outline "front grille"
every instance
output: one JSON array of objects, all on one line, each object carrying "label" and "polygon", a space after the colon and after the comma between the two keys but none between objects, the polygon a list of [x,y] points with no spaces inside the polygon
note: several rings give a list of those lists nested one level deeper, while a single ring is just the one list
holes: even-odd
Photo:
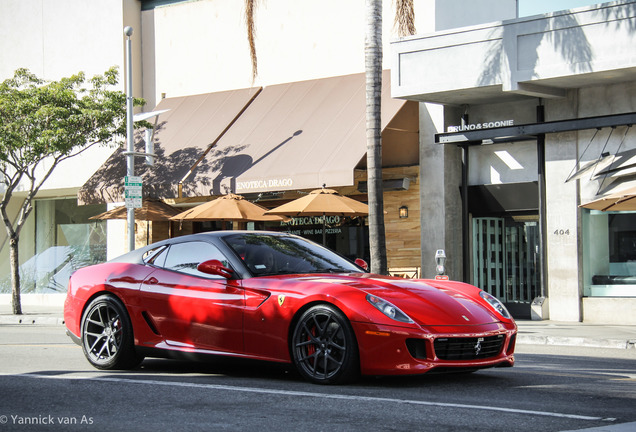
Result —
[{"label": "front grille", "polygon": [[483,359],[493,357],[497,355],[501,352],[503,343],[505,340],[505,336],[502,334],[496,336],[482,337],[458,338],[441,338],[435,339],[434,344],[435,353],[439,359],[452,361],[453,360],[468,360]]}]

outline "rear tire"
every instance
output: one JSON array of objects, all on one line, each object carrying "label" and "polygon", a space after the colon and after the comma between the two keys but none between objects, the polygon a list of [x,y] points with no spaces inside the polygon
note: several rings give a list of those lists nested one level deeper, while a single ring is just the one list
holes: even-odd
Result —
[{"label": "rear tire", "polygon": [[81,329],[81,343],[85,356],[94,367],[105,370],[116,369],[131,369],[137,367],[144,359],[135,352],[132,326],[127,311],[118,299],[111,295],[106,294],[96,298],[88,305],[82,318]]},{"label": "rear tire", "polygon": [[356,379],[359,375],[359,358],[357,342],[349,321],[343,313],[333,306],[327,304],[314,306],[303,313],[297,322],[292,337],[291,348],[293,361],[298,371],[305,379],[318,384],[332,384],[348,382]]}]

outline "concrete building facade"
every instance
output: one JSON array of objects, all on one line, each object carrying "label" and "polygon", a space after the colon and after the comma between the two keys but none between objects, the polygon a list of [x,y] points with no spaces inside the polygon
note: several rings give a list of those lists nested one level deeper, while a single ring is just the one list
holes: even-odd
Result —
[{"label": "concrete building facade", "polygon": [[[635,184],[633,155],[636,148],[636,132],[633,127],[636,98],[636,56],[633,51],[636,22],[636,2],[616,1],[583,8],[419,35],[392,42],[392,96],[443,108],[444,126],[433,136],[421,137],[420,170],[421,192],[422,234],[430,243],[422,243],[423,255],[445,245],[452,278],[464,279],[494,293],[518,313],[556,320],[613,323],[635,323],[636,294],[634,229],[636,214],[632,211],[603,212],[581,206],[616,191],[626,190]],[[432,120],[424,115],[419,122],[423,130]],[[426,206],[425,202],[438,202],[444,205]]]}]

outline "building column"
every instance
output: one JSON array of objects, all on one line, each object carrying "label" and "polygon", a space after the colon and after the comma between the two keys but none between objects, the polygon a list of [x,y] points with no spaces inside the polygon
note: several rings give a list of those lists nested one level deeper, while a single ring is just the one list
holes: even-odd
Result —
[{"label": "building column", "polygon": [[[580,222],[579,218],[577,181],[565,182],[577,159],[577,132],[547,134],[545,148],[546,214],[545,226],[546,250],[547,293],[549,308],[549,319],[559,321],[581,321],[581,286],[579,278],[578,235]],[[557,100],[546,105],[546,115],[551,118],[577,118],[576,100]]]},{"label": "building column", "polygon": [[453,145],[435,144],[434,134],[444,130],[444,109],[440,106],[421,103],[420,108],[420,180],[421,234],[421,273],[423,278],[433,278],[435,274],[435,254],[438,249],[444,249],[447,257],[446,264],[446,272],[451,279],[463,280],[462,206],[460,192],[462,163],[461,162],[461,149]]}]

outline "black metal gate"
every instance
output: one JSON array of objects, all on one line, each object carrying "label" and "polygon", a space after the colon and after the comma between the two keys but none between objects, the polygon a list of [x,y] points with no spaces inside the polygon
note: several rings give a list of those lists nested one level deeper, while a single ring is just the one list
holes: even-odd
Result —
[{"label": "black metal gate", "polygon": [[537,221],[527,217],[522,220],[515,220],[511,218],[480,217],[473,218],[472,229],[472,237],[473,251],[472,256],[473,284],[494,295],[505,303],[530,303],[540,293],[539,225]]}]

